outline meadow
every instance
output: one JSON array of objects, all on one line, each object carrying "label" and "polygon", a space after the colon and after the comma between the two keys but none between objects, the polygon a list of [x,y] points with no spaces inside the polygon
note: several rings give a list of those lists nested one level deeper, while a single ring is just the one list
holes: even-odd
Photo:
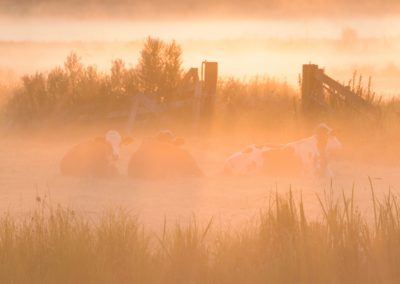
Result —
[{"label": "meadow", "polygon": [[[143,117],[130,130],[127,121],[132,104],[132,94],[139,92],[156,92],[160,94],[160,103],[181,98],[177,87],[182,76],[180,48],[175,42],[154,41],[162,46],[156,66],[146,65],[146,47],[141,52],[141,59],[135,67],[116,58],[109,70],[103,71],[82,62],[79,54],[71,53],[60,66],[23,76],[18,84],[2,88],[0,163],[0,283],[398,283],[400,279],[398,268],[400,264],[399,170],[400,104],[398,99],[382,98],[372,90],[368,80],[355,73],[346,84],[358,95],[369,101],[375,111],[364,111],[331,101],[313,116],[303,112],[298,87],[267,76],[256,76],[244,79],[222,78],[219,82],[213,118],[206,123],[194,127],[189,107],[167,112],[161,116]],[[252,143],[285,143],[311,135],[316,124],[323,121],[333,127],[344,146],[343,151],[332,159],[334,178],[257,176],[253,177],[227,177],[222,175],[223,162],[226,157]],[[182,179],[160,182],[133,180],[127,177],[126,170],[129,158],[143,140],[166,128],[186,138],[186,148],[192,153],[207,175],[202,179]],[[63,155],[72,145],[102,134],[109,129],[116,129],[135,138],[134,143],[122,149],[118,167],[121,176],[109,179],[63,177],[59,171],[59,162]],[[147,76],[149,68],[154,71],[157,76]]]},{"label": "meadow", "polygon": [[398,269],[400,258],[399,244],[400,234],[399,206],[397,197],[389,193],[382,199],[377,199],[371,185],[370,196],[372,218],[366,218],[360,211],[353,199],[354,187],[348,196],[343,192],[341,197],[335,199],[327,192],[316,197],[322,217],[318,219],[307,217],[302,199],[295,197],[292,191],[282,194],[272,194],[266,207],[259,211],[258,217],[240,230],[224,229],[215,224],[212,218],[205,223],[199,223],[194,215],[187,224],[180,223],[169,225],[165,220],[163,228],[159,233],[152,232],[137,218],[122,210],[107,211],[94,220],[61,206],[54,206],[38,196],[36,209],[21,219],[7,213],[0,218],[0,279],[2,283],[194,283],[398,283],[400,276]]}]

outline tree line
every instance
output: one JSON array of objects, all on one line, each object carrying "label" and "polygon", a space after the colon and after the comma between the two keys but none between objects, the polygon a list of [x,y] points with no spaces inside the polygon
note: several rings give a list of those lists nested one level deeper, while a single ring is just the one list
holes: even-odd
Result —
[{"label": "tree line", "polygon": [[28,122],[32,120],[48,117],[55,113],[68,115],[85,112],[96,112],[103,113],[129,104],[132,97],[139,92],[147,94],[156,94],[164,99],[168,100],[177,95],[177,88],[182,78],[182,48],[173,41],[168,43],[159,39],[148,37],[141,51],[137,65],[129,68],[121,58],[113,61],[109,72],[101,72],[94,66],[85,66],[78,55],[72,52],[66,59],[63,66],[58,66],[47,72],[39,72],[22,76],[22,85],[15,89],[6,107],[6,113],[8,117],[17,122]]},{"label": "tree line", "polygon": [[[3,119],[13,125],[29,126],[34,123],[43,121],[62,122],[85,121],[89,120],[100,121],[112,113],[129,115],[135,95],[140,94],[149,95],[160,103],[164,103],[185,97],[188,93],[182,92],[184,72],[182,65],[182,48],[175,41],[167,42],[159,39],[148,37],[145,42],[136,65],[130,67],[121,59],[113,60],[109,72],[100,71],[93,65],[85,66],[78,55],[72,52],[66,59],[63,66],[59,66],[47,71],[24,75],[21,79],[21,84],[12,90],[10,97],[3,110]],[[232,124],[234,116],[243,117],[239,114],[274,117],[277,112],[286,114],[290,116],[294,109],[297,93],[291,86],[265,76],[260,76],[245,80],[241,80],[234,78],[219,78],[215,104],[218,114],[225,117]],[[192,109],[186,109],[182,112],[190,115]]]}]

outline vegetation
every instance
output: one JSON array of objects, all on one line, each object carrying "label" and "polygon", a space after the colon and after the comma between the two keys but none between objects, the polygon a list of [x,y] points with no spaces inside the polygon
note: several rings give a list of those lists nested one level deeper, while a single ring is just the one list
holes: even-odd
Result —
[{"label": "vegetation", "polygon": [[[67,57],[63,67],[57,67],[49,71],[22,76],[22,85],[14,89],[4,110],[9,121],[13,124],[26,126],[37,121],[72,122],[78,120],[80,124],[85,121],[100,121],[113,114],[118,114],[127,116],[132,106],[132,100],[136,94],[140,93],[157,98],[159,103],[170,101],[186,95],[182,83],[183,76],[181,47],[173,41],[169,43],[149,37],[144,44],[137,66],[127,68],[125,62],[120,59],[114,60],[109,73],[99,72],[95,66],[84,66],[77,54],[72,53]],[[284,82],[280,82],[265,76],[259,76],[246,80],[239,80],[234,78],[220,79],[218,88],[215,107],[219,116],[223,118],[235,121],[240,114],[239,120],[243,120],[243,114],[250,123],[264,118],[273,119],[279,118],[290,121],[298,119],[299,115],[300,103],[298,91],[289,86]],[[352,79],[347,83],[348,88],[370,104],[384,106],[383,102],[371,89],[371,78],[365,88],[362,83],[362,76],[357,77],[356,71]],[[343,108],[343,103],[330,99],[325,107],[324,116],[344,117],[348,118],[355,110]]]},{"label": "vegetation", "polygon": [[[362,77],[355,73],[350,81],[343,84],[374,107],[367,110],[350,106],[333,96],[312,116],[302,111],[299,91],[287,84],[267,77],[258,76],[245,80],[240,80],[233,78],[219,78],[217,91],[212,119],[198,120],[194,111],[194,99],[185,104],[173,104],[175,108],[165,108],[163,104],[195,92],[183,84],[182,53],[180,46],[173,41],[168,43],[158,39],[148,38],[145,43],[136,66],[130,67],[120,59],[114,60],[109,72],[99,72],[95,66],[83,66],[78,55],[71,53],[62,67],[57,67],[49,71],[23,76],[21,85],[13,88],[0,88],[0,97],[7,97],[6,102],[1,102],[0,125],[37,129],[43,126],[73,126],[102,125],[111,122],[114,128],[126,129],[134,102],[135,96],[139,93],[155,98],[160,110],[165,110],[161,115],[138,111],[138,121],[142,117],[150,117],[154,119],[142,120],[144,128],[178,128],[187,133],[194,129],[193,124],[197,121],[196,128],[202,130],[202,121],[207,131],[211,122],[213,132],[222,134],[231,141],[239,142],[243,138],[247,138],[241,143],[249,143],[248,138],[258,142],[282,143],[303,137],[305,133],[311,133],[316,124],[323,121],[340,131],[339,136],[346,148],[346,155],[355,159],[399,163],[400,151],[397,145],[400,138],[400,104],[398,99],[384,100],[371,89],[371,79],[365,84]],[[200,117],[209,117],[203,108]]]},{"label": "vegetation", "polygon": [[205,226],[198,225],[195,220],[185,225],[179,224],[171,228],[165,228],[161,234],[151,234],[142,227],[137,219],[121,211],[110,211],[94,222],[67,209],[42,205],[30,215],[22,219],[6,215],[0,219],[0,283],[7,283],[398,283],[400,279],[400,221],[398,198],[390,194],[380,201],[376,199],[372,190],[371,218],[365,218],[354,203],[353,195],[336,199],[328,194],[318,199],[321,205],[322,218],[310,220],[306,215],[303,200],[296,201],[291,192],[284,196],[277,195],[271,199],[269,207],[260,214],[259,222],[241,231],[219,231],[213,227],[212,220]]},{"label": "vegetation", "polygon": [[99,72],[95,66],[84,66],[77,54],[71,53],[67,58],[63,67],[57,67],[50,71],[23,76],[21,86],[15,90],[6,108],[8,119],[14,123],[26,125],[39,120],[73,121],[78,118],[95,119],[107,116],[110,112],[126,111],[130,107],[133,96],[140,92],[147,94],[155,93],[166,98],[174,95],[182,76],[181,63],[181,48],[174,42],[166,43],[158,39],[148,38],[143,48],[139,62],[136,67],[128,68],[121,59],[114,60],[109,74]]},{"label": "vegetation", "polygon": [[[61,124],[77,122],[80,124],[92,121],[103,121],[113,114],[127,116],[132,106],[132,99],[139,93],[152,96],[159,99],[158,103],[170,101],[186,95],[187,90],[181,92],[183,72],[181,59],[182,51],[180,46],[173,41],[169,43],[149,37],[144,44],[139,60],[136,66],[128,68],[122,59],[114,60],[109,73],[99,72],[95,66],[84,66],[77,54],[71,53],[66,59],[63,67],[57,67],[47,72],[42,72],[23,76],[21,85],[13,89],[12,94],[8,96],[8,102],[3,109],[9,124],[27,127],[33,124],[51,121],[52,124]],[[249,80],[238,80],[233,78],[221,79],[219,83],[216,106],[223,115],[246,111],[256,113],[270,113],[285,109],[292,113],[294,100],[296,92],[285,83],[278,82],[267,77],[256,77]]]},{"label": "vegetation", "polygon": [[144,93],[149,93],[158,94],[168,99],[176,94],[182,76],[181,57],[182,52],[180,47],[173,40],[169,45],[158,39],[148,38],[141,53],[141,56],[137,68],[137,72],[139,83],[139,90]]}]

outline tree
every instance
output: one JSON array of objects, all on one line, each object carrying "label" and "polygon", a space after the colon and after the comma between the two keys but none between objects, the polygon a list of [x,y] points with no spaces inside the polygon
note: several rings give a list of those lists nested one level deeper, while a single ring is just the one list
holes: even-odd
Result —
[{"label": "tree", "polygon": [[176,92],[182,76],[181,59],[182,51],[179,45],[174,41],[168,44],[161,40],[148,37],[142,50],[140,59],[136,69],[139,82],[139,90],[145,93],[159,94],[158,95],[168,99],[174,96]]},{"label": "tree", "polygon": [[112,61],[111,72],[109,80],[110,95],[112,95],[115,99],[119,99],[123,96],[124,96],[126,92],[124,84],[124,79],[126,71],[124,61],[121,59],[117,59]]},{"label": "tree", "polygon": [[64,68],[68,79],[68,95],[70,98],[72,104],[78,100],[77,88],[83,73],[84,67],[80,60],[80,59],[76,53],[71,52],[69,56],[67,58],[64,64]]},{"label": "tree", "polygon": [[163,73],[162,92],[167,95],[172,96],[174,95],[178,88],[178,86],[182,77],[182,71],[181,67],[182,63],[181,56],[182,52],[181,48],[174,40],[170,44],[165,46],[163,54]]},{"label": "tree", "polygon": [[67,93],[68,91],[68,79],[63,69],[59,67],[56,67],[49,72],[47,78],[47,84],[48,94],[51,98],[54,104],[58,106],[58,107],[62,107],[65,102]]},{"label": "tree", "polygon": [[162,54],[163,54],[164,43],[159,39],[155,39],[148,37],[141,52],[141,56],[137,67],[139,79],[139,86],[141,91],[145,93],[157,93],[159,92],[162,80],[163,66]]}]

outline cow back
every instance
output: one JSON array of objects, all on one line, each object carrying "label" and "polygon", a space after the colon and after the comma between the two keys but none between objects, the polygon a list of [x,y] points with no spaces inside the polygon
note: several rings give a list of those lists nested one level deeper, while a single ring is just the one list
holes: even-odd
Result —
[{"label": "cow back", "polygon": [[103,139],[97,139],[81,143],[75,146],[70,150],[67,153],[63,158],[61,162],[61,173],[65,175],[80,176],[110,176],[115,175],[117,170],[111,161],[110,158],[112,154],[112,149],[110,144]]},{"label": "cow back", "polygon": [[289,146],[278,148],[272,148],[268,150],[263,153],[264,165],[264,172],[269,175],[298,175],[302,173],[303,169],[303,162],[301,158],[296,152],[294,148]]},{"label": "cow back", "polygon": [[165,179],[177,177],[182,177],[201,176],[202,173],[194,159],[190,154],[190,153],[180,147],[170,143],[163,142],[156,140],[149,140],[144,142],[132,156],[128,166],[128,174],[132,177],[151,179]]}]

